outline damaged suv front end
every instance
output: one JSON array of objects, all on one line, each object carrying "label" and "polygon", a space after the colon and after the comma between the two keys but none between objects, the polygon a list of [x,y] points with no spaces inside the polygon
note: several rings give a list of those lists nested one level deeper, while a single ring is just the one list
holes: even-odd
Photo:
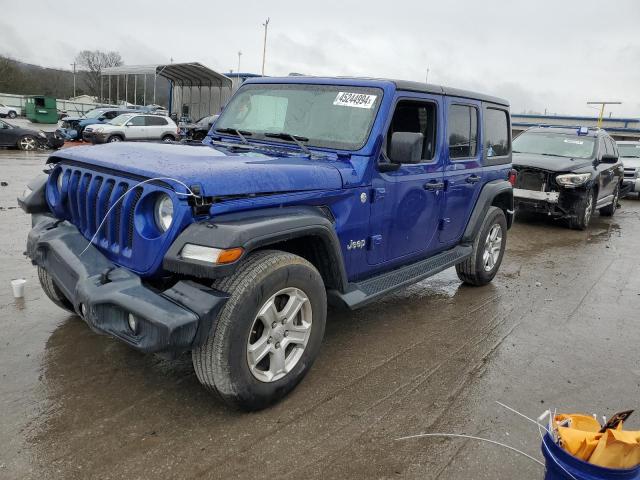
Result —
[{"label": "damaged suv front end", "polygon": [[513,166],[518,173],[514,191],[515,206],[518,210],[540,213],[559,219],[567,219],[572,227],[581,229],[587,227],[594,209],[600,209],[605,215],[613,204],[614,211],[619,197],[622,178],[622,170],[613,141],[603,130],[583,128],[535,127],[526,131],[514,140],[514,155]]}]

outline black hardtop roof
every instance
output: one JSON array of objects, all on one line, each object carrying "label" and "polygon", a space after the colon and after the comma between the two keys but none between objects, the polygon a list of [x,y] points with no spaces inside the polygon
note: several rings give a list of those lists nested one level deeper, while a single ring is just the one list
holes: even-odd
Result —
[{"label": "black hardtop roof", "polygon": [[509,101],[505,99],[476,92],[444,86],[404,80],[391,80],[396,86],[397,90],[402,90],[418,92],[438,94],[456,97],[473,99],[502,105],[509,106]]}]

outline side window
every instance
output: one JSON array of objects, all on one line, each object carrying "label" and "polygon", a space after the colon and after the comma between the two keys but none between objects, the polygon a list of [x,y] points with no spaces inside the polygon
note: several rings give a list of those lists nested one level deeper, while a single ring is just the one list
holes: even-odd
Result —
[{"label": "side window", "polygon": [[478,113],[475,107],[463,105],[451,105],[449,109],[448,126],[449,150],[449,157],[452,159],[471,158],[476,156],[477,148],[477,132],[478,128],[477,123]]},{"label": "side window", "polygon": [[109,120],[110,120],[114,118],[120,114],[116,111],[105,112],[104,117]]},{"label": "side window", "polygon": [[425,162],[433,159],[435,151],[436,127],[436,104],[429,102],[413,101],[401,100],[396,106],[387,135],[385,147],[387,153],[390,148],[392,135],[396,132],[403,132],[422,133],[424,137],[422,149],[422,158]]},{"label": "side window", "polygon": [[485,125],[484,138],[485,138],[484,145],[487,158],[508,155],[510,150],[509,139],[509,127],[508,114],[506,111],[488,107],[485,111],[484,127]]},{"label": "side window", "polygon": [[141,116],[137,116],[129,120],[128,125],[133,126],[145,126],[145,117]]},{"label": "side window", "polygon": [[161,117],[155,116],[148,116],[150,117],[145,117],[146,119],[146,125],[149,126],[162,126],[167,125],[167,123],[165,119]]}]

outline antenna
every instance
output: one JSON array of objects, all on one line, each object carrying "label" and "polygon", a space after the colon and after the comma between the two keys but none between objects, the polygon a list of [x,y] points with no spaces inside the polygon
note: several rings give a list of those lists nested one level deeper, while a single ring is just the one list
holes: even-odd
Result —
[{"label": "antenna", "polygon": [[267,35],[268,26],[270,19],[271,18],[267,18],[265,22],[266,23],[261,24],[264,26],[264,34],[263,51],[262,72],[262,76],[264,76],[265,72],[266,49]]}]

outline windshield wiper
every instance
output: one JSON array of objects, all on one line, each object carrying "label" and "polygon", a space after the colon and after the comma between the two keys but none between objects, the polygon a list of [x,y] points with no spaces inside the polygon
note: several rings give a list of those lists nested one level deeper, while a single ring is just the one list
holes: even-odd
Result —
[{"label": "windshield wiper", "polygon": [[242,143],[247,144],[249,143],[245,136],[251,136],[252,132],[244,130],[240,130],[233,128],[220,128],[215,130],[220,133],[229,133],[234,134],[239,137],[242,142]]},{"label": "windshield wiper", "polygon": [[276,138],[285,140],[289,140],[295,142],[298,147],[307,154],[312,155],[312,152],[301,142],[305,142],[309,141],[309,138],[301,136],[297,136],[289,133],[283,132],[274,133],[270,132],[263,133],[265,137]]}]

